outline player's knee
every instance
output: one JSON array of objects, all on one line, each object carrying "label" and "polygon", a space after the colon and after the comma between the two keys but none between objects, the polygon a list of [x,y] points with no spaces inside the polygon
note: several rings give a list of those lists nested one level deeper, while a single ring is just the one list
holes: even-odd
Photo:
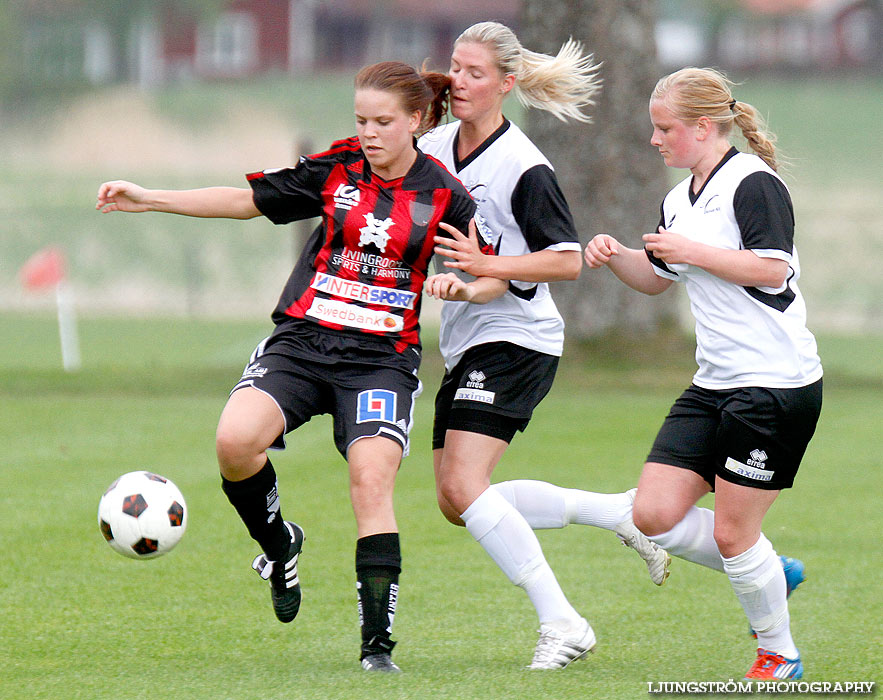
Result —
[{"label": "player's knee", "polygon": [[438,498],[440,507],[447,518],[453,523],[451,512],[458,522],[459,520],[459,514],[466,510],[474,499],[470,499],[468,495],[470,492],[469,486],[462,478],[455,474],[441,476],[438,486]]},{"label": "player's knee", "polygon": [[738,555],[750,548],[756,541],[757,537],[753,530],[749,531],[745,531],[726,523],[716,521],[713,534],[715,542],[722,556],[726,558],[730,558]]},{"label": "player's knee", "polygon": [[260,452],[254,439],[239,428],[228,425],[219,425],[216,435],[216,453],[222,473],[226,470],[235,469],[240,465],[253,463]]},{"label": "player's knee", "polygon": [[395,470],[385,465],[378,465],[353,462],[350,466],[350,486],[353,499],[364,502],[378,502],[382,499],[391,498],[394,486]]},{"label": "player's knee", "polygon": [[649,501],[636,498],[633,508],[632,516],[634,524],[644,535],[649,536],[659,535],[672,529],[681,518],[670,509],[654,500]]},{"label": "player's knee", "polygon": [[440,490],[437,490],[437,500],[439,509],[446,519],[452,524],[460,526],[463,526],[464,524],[457,511],[444,496]]}]

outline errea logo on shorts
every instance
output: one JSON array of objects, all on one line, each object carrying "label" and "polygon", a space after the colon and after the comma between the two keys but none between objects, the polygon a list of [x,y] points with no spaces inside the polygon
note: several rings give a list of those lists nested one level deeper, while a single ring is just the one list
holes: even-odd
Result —
[{"label": "errea logo on shorts", "polygon": [[[724,465],[727,470],[739,475],[753,480],[766,482],[770,481],[774,475],[774,471],[764,469],[748,464],[744,464],[728,457]],[[756,460],[749,460],[750,463]],[[762,467],[764,462],[760,462]]]},{"label": "errea logo on shorts", "polygon": [[750,452],[750,459],[746,461],[748,465],[762,469],[765,467],[765,463],[769,456],[762,450],[755,449]]},{"label": "errea logo on shorts", "polygon": [[480,370],[473,370],[468,376],[469,380],[467,383],[467,387],[472,388],[483,389],[484,385],[483,383],[487,376]]}]

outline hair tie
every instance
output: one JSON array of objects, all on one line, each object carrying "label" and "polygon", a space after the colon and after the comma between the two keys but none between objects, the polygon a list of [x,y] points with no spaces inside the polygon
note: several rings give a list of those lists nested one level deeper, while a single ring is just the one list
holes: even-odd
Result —
[{"label": "hair tie", "polygon": [[735,111],[734,109],[737,101],[736,99],[732,99],[729,104],[729,107],[730,111]]}]

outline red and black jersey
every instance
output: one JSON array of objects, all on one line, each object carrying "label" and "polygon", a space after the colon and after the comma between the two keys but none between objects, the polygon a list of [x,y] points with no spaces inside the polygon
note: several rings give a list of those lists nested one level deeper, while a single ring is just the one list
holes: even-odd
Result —
[{"label": "red and black jersey", "polygon": [[410,346],[419,346],[419,314],[422,292],[434,246],[434,235],[447,235],[437,226],[443,221],[465,232],[477,206],[463,185],[439,163],[418,151],[416,160],[405,176],[388,182],[373,174],[356,137],[335,142],[328,151],[302,158],[295,167],[248,174],[256,207],[276,225],[317,216],[322,220],[307,243],[286,284],[272,318],[277,326],[298,319],[366,339],[365,335],[388,340],[399,354]]}]

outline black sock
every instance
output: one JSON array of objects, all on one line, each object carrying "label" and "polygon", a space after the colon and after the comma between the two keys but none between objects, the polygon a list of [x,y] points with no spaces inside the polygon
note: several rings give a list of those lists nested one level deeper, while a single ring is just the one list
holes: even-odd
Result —
[{"label": "black sock", "polygon": [[291,536],[282,519],[278,495],[276,473],[268,458],[263,468],[252,476],[240,481],[229,481],[222,476],[222,489],[246,526],[251,537],[258,542],[268,559],[275,561],[283,560],[288,553],[291,540]]},{"label": "black sock", "polygon": [[390,637],[395,612],[398,594],[398,578],[401,571],[401,557],[398,533],[383,533],[365,537],[358,540],[356,550],[356,566],[359,613],[362,641],[360,658],[380,652],[390,653],[395,643]]}]

